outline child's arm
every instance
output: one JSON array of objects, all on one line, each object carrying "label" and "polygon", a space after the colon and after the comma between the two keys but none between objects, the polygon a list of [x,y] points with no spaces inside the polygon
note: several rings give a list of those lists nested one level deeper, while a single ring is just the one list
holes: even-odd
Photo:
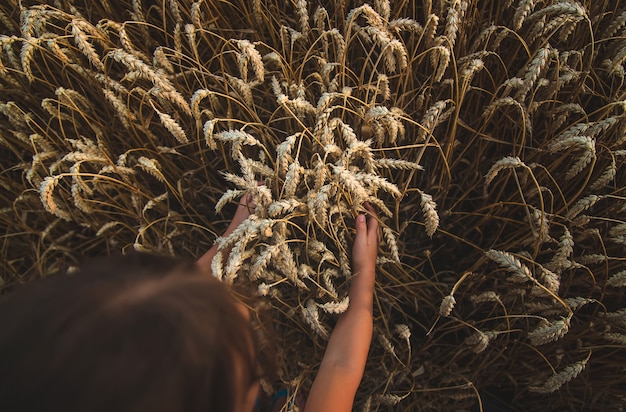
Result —
[{"label": "child's arm", "polygon": [[[241,199],[237,208],[234,216],[222,237],[225,237],[232,233],[242,222],[248,218],[250,214],[254,212],[255,205],[252,200],[250,193],[246,193]],[[211,272],[211,267],[213,259],[218,250],[217,244],[214,244],[211,248],[196,261],[196,263],[199,267],[208,272]],[[223,255],[228,255],[229,249]]]},{"label": "child's arm", "polygon": [[349,291],[349,307],[339,320],[332,333],[319,370],[309,394],[304,412],[327,411],[350,411],[359,385],[363,375],[371,341],[373,325],[373,295],[375,279],[375,266],[379,243],[379,227],[376,213],[370,205],[365,204],[370,216],[358,215],[356,222],[356,235],[353,247],[353,267],[354,273]]}]

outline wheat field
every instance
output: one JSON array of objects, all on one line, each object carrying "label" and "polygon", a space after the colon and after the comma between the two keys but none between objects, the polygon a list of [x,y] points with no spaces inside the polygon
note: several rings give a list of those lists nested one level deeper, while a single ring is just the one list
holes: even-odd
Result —
[{"label": "wheat field", "polygon": [[[356,410],[487,410],[487,399],[501,399],[512,410],[622,410],[626,405],[626,90],[626,7],[618,1],[530,0],[347,1],[83,0],[26,1],[4,0],[0,6],[0,226],[2,237],[0,286],[4,292],[42,277],[69,273],[86,257],[137,250],[197,258],[214,243],[231,250],[227,260],[215,259],[212,270],[224,282],[243,286],[259,297],[258,310],[271,315],[280,379],[296,391],[310,386],[334,321],[346,309],[354,219],[366,201],[377,207],[383,227],[375,296],[374,338],[365,375],[356,400]],[[228,238],[220,238],[242,193],[252,192],[257,211]],[[263,382],[269,392],[278,383]]]}]

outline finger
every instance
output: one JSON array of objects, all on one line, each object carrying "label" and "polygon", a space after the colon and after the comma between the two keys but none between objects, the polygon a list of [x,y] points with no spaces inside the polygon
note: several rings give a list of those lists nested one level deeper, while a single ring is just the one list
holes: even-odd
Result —
[{"label": "finger", "polygon": [[244,194],[239,203],[239,205],[247,209],[251,213],[255,211],[256,205],[254,201],[253,196],[248,192]]},{"label": "finger", "polygon": [[370,215],[370,217],[378,218],[378,215],[376,211],[372,205],[368,202],[364,202],[363,204],[366,210],[368,215]]},{"label": "finger", "polygon": [[241,198],[239,203],[240,205],[248,207],[250,203],[251,199],[251,196],[249,192],[246,192]]},{"label": "finger", "polygon": [[370,215],[368,219],[367,226],[368,235],[375,234],[378,236],[379,228],[378,216],[375,210],[372,205],[365,201],[364,205],[369,215]]},{"label": "finger", "polygon": [[363,214],[359,214],[356,219],[355,226],[356,224],[356,234],[357,238],[359,238],[367,234],[368,229],[367,225],[366,216]]}]

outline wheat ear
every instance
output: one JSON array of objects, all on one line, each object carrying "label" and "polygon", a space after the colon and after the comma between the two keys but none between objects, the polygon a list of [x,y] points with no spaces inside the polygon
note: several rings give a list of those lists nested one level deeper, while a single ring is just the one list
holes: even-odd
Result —
[{"label": "wheat ear", "polygon": [[304,307],[301,308],[302,314],[304,319],[309,326],[311,326],[312,330],[326,340],[328,337],[328,331],[324,325],[320,322],[319,315],[317,304],[311,299],[309,299]]},{"label": "wheat ear", "polygon": [[562,318],[547,325],[538,328],[528,334],[528,336],[533,346],[538,346],[555,341],[563,337],[569,330],[571,315],[566,318]]},{"label": "wheat ear", "polygon": [[456,303],[455,297],[451,294],[444,297],[440,305],[439,312],[440,316],[445,317],[449,316]]},{"label": "wheat ear", "polygon": [[593,195],[588,196],[580,199],[569,209],[565,215],[566,219],[573,219],[581,213],[586,210],[590,208],[601,199],[603,198],[603,196]]},{"label": "wheat ear", "polygon": [[55,201],[53,192],[60,179],[60,176],[47,176],[42,182],[40,186],[39,191],[42,203],[47,211],[65,220],[70,221],[72,216],[67,212],[59,207],[59,206]]},{"label": "wheat ear", "polygon": [[420,203],[424,217],[426,232],[429,237],[432,237],[438,227],[439,223],[439,217],[436,210],[436,203],[433,201],[432,196],[418,189],[418,194],[419,192],[421,198]]},{"label": "wheat ear", "polygon": [[104,66],[101,61],[100,58],[95,49],[88,39],[87,33],[94,35],[98,35],[96,28],[86,21],[79,19],[74,19],[71,23],[74,40],[79,49],[87,58],[94,67],[100,71],[104,71]]},{"label": "wheat ear", "polygon": [[561,386],[575,378],[583,371],[589,358],[588,358],[568,366],[557,374],[549,378],[540,386],[530,386],[529,389],[531,392],[544,393],[550,393],[558,390]]},{"label": "wheat ear", "polygon": [[508,271],[513,273],[512,281],[519,282],[523,282],[532,279],[533,277],[528,267],[521,262],[517,257],[510,253],[492,249],[485,252],[486,256],[497,263]]},{"label": "wheat ear", "polygon": [[521,167],[526,167],[526,165],[521,161],[519,157],[515,156],[507,156],[497,161],[490,169],[485,177],[485,185],[489,186],[490,184],[500,171],[504,169],[514,168]]},{"label": "wheat ear", "polygon": [[521,28],[527,16],[531,12],[535,5],[535,0],[520,0],[515,12],[513,19],[513,29],[517,31]]}]

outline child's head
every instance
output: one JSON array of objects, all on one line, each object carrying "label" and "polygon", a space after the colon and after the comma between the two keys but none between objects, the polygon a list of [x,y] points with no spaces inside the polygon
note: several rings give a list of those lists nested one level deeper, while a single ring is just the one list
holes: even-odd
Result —
[{"label": "child's head", "polygon": [[191,264],[170,258],[141,254],[97,260],[74,275],[58,277],[25,287],[0,298],[0,403],[3,410],[125,411],[231,411],[250,410],[258,384],[255,340],[245,312],[223,285]]}]

